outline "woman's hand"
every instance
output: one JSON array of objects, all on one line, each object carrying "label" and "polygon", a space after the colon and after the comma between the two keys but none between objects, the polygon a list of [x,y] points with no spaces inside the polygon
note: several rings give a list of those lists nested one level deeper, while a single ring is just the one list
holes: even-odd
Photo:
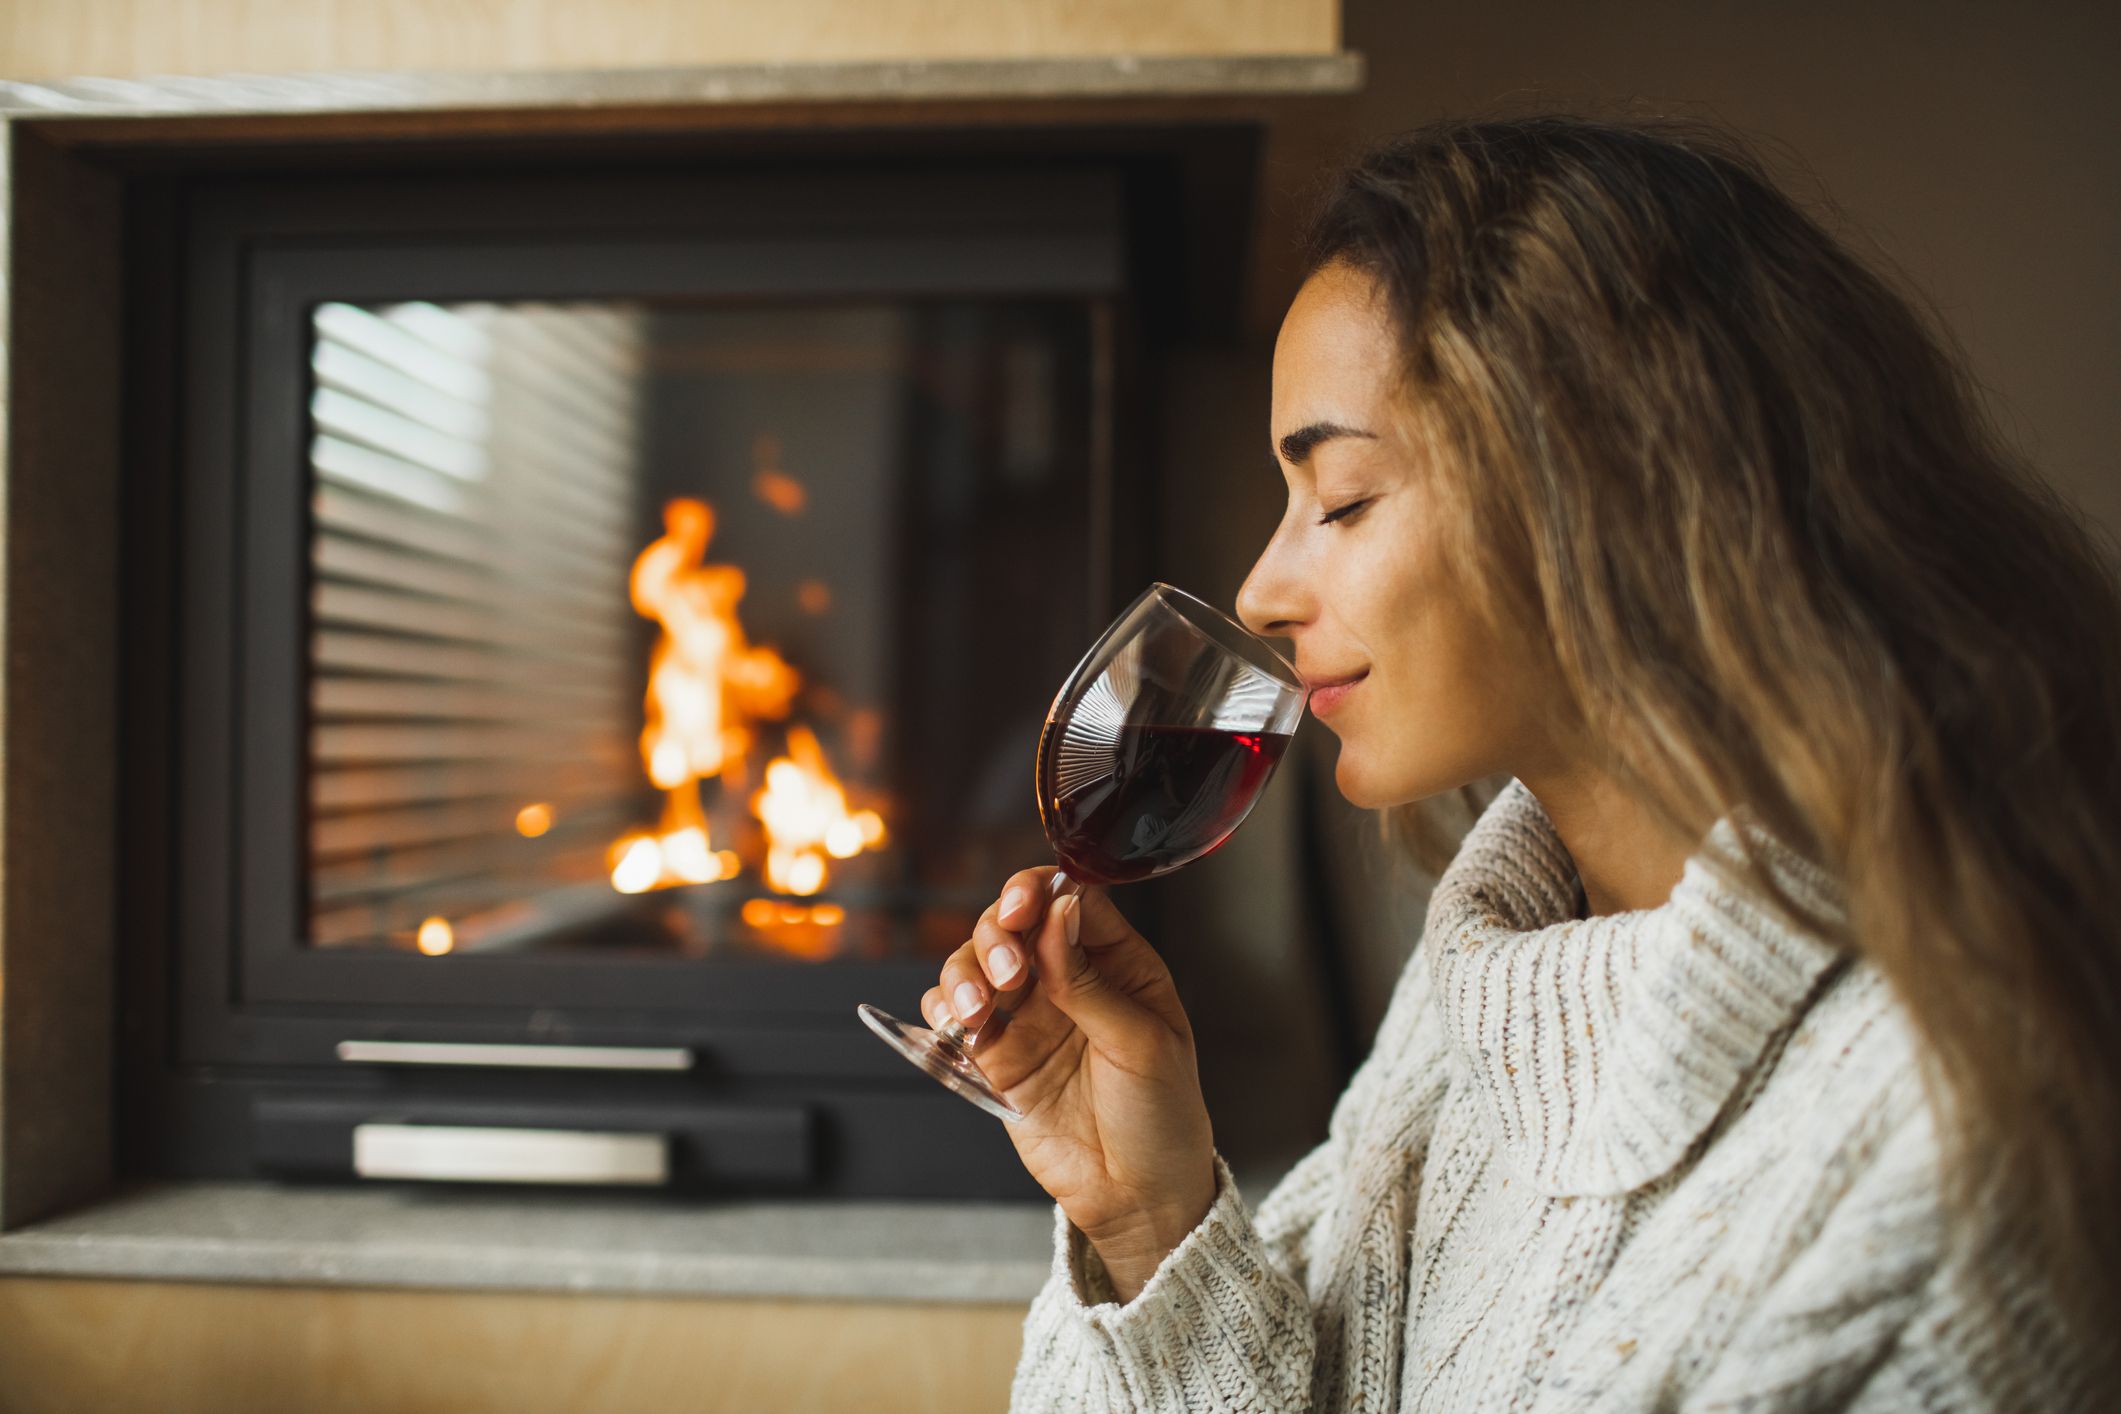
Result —
[{"label": "woman's hand", "polygon": [[[1006,1128],[1028,1170],[1095,1246],[1121,1299],[1130,1301],[1164,1258],[1206,1214],[1215,1196],[1211,1129],[1199,1086],[1192,1034],[1165,965],[1098,889],[1048,903],[1052,867],[1016,873],[981,918],[972,939],[949,958],[920,1006],[932,1026],[954,1016],[979,1035],[973,1051],[983,1072],[1027,1117]],[[1008,1016],[993,1026],[998,992]],[[1039,985],[1024,993],[1034,965]]]}]

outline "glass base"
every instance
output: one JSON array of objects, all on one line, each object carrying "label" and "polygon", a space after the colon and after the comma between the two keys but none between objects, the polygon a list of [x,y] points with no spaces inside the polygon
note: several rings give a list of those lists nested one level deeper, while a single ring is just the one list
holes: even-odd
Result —
[{"label": "glass base", "polygon": [[989,1113],[1011,1123],[1021,1121],[1026,1116],[994,1088],[961,1045],[946,1040],[925,1026],[909,1025],[865,1002],[856,1008],[862,1021],[894,1050],[948,1088]]}]

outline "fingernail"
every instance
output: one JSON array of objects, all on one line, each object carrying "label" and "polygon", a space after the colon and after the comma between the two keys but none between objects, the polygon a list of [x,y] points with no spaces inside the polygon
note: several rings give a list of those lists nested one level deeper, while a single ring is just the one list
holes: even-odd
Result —
[{"label": "fingernail", "polygon": [[1020,966],[1020,960],[1016,950],[1006,944],[998,944],[988,952],[988,968],[990,976],[997,985],[1004,985],[1016,975]]},{"label": "fingernail", "polygon": [[940,1030],[952,1019],[948,1006],[939,1000],[928,1017],[931,1028]]},{"label": "fingernail", "polygon": [[1006,918],[1011,915],[1026,897],[1023,887],[1016,887],[1007,890],[1000,901],[999,917]]},{"label": "fingernail", "polygon": [[1067,911],[1065,921],[1066,935],[1069,947],[1077,947],[1080,943],[1080,911],[1078,898],[1070,897],[1067,901]]},{"label": "fingernail", "polygon": [[968,1019],[978,1011],[984,999],[978,986],[974,983],[968,981],[960,984],[954,993],[956,1008],[960,1020]]},{"label": "fingernail", "polygon": [[1062,921],[1065,939],[1068,945],[1072,947],[1078,944],[1079,928],[1073,897],[1054,900],[1049,913]]}]

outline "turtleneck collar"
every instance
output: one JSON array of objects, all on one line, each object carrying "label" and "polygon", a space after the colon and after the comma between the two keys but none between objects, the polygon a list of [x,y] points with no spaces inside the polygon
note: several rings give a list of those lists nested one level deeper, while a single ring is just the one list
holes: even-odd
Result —
[{"label": "turtleneck collar", "polygon": [[[1423,943],[1452,1049],[1481,1092],[1508,1162],[1539,1190],[1551,1194],[1615,1196],[1642,1187],[1673,1169],[1724,1107],[1776,1035],[1796,1018],[1842,950],[1784,923],[1765,905],[1720,881],[1715,862],[1740,860],[1741,842],[1732,820],[1720,821],[1689,860],[1668,902],[1651,909],[1580,919],[1581,886],[1575,866],[1537,798],[1514,780],[1481,816],[1433,893]],[[1778,884],[1800,904],[1824,916],[1838,915],[1843,899],[1827,875],[1755,830],[1750,835]]]}]

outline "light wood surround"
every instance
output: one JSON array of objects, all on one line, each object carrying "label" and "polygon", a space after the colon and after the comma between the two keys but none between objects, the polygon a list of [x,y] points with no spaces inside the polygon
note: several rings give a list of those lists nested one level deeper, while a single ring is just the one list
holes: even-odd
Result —
[{"label": "light wood surround", "polygon": [[809,0],[774,0],[770,3],[588,3],[577,0],[206,0],[8,0],[0,6],[0,78],[337,70],[566,70],[764,63],[1175,55],[1332,54],[1340,44],[1340,0]]},{"label": "light wood surround", "polygon": [[637,1414],[796,1414],[857,1408],[871,1414],[1002,1410],[1019,1348],[1022,1310],[1005,1306],[896,1305],[228,1286],[18,1278],[0,1281],[0,1408],[11,1414],[109,1414],[152,1408],[160,1414],[485,1414],[572,1414],[605,1409]]}]

